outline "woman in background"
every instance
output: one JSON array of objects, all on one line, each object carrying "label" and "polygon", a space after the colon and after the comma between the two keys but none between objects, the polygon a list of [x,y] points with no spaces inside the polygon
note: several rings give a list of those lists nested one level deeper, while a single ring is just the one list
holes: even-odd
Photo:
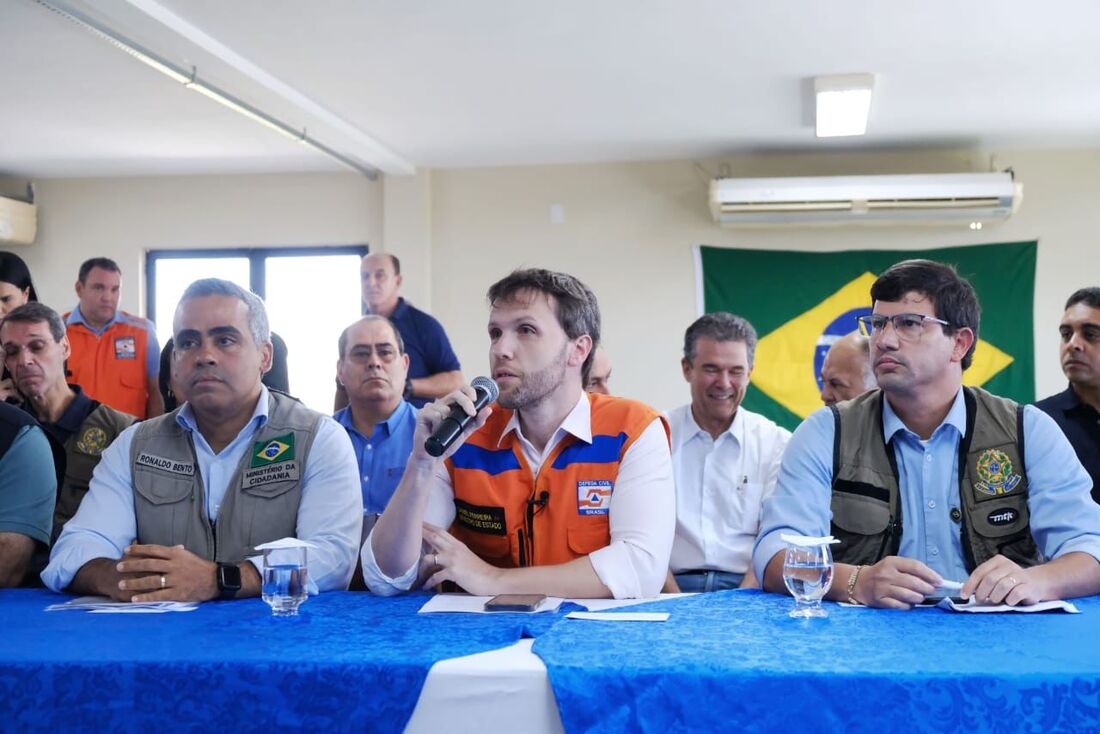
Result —
[{"label": "woman in background", "polygon": [[[12,252],[0,251],[0,318],[12,310],[31,301],[39,301],[33,285],[29,269],[23,260]],[[0,400],[18,403],[19,399],[9,372],[4,367],[0,381]]]}]

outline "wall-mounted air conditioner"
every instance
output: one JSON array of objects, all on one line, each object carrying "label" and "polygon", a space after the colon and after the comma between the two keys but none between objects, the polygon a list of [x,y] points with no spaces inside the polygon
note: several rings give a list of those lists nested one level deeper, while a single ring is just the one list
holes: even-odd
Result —
[{"label": "wall-mounted air conditioner", "polygon": [[0,196],[0,244],[20,244],[24,245],[33,243],[37,230],[37,214],[36,205]]},{"label": "wall-mounted air conditioner", "polygon": [[1022,184],[1015,182],[1011,173],[973,173],[772,178],[725,178],[712,181],[710,189],[710,207],[715,220],[726,226],[850,224],[955,224],[971,222],[994,223],[1008,218],[1018,209],[1022,196]]}]

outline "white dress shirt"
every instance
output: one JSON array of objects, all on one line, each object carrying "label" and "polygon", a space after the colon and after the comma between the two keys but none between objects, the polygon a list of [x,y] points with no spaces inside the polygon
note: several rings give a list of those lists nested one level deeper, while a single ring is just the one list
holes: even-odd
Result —
[{"label": "white dress shirt", "polygon": [[[305,465],[295,535],[316,545],[308,551],[309,592],[346,589],[355,567],[355,549],[361,533],[362,503],[356,458],[345,429],[327,416],[321,422]],[[130,452],[136,424],[119,435],[104,451],[76,515],[66,524],[51,553],[49,564],[40,576],[47,587],[57,592],[68,588],[77,572],[89,561],[97,558],[120,559],[125,548],[137,539]],[[268,420],[269,393],[263,386],[252,417],[231,443],[215,454],[198,429],[190,405],[185,404],[176,417],[177,423],[191,433],[199,472],[203,480],[207,517],[215,522],[227,488],[255,434]],[[249,559],[260,571],[261,559]]]},{"label": "white dress shirt", "polygon": [[[620,464],[609,506],[610,544],[588,555],[599,580],[618,598],[656,597],[666,577],[674,527],[675,502],[669,445],[661,419],[655,419],[627,450]],[[591,410],[587,394],[582,391],[577,403],[556,431],[541,453],[522,435],[518,413],[514,413],[500,440],[515,430],[525,459],[533,474],[537,475],[544,461],[568,434],[585,443],[592,443]],[[453,487],[444,463],[440,462],[431,487],[424,520],[443,528],[451,527],[455,514]],[[368,538],[361,551],[364,580],[374,594],[390,595],[410,589],[416,580],[418,565],[414,565],[398,578],[390,578],[379,569]]]},{"label": "white dress shirt", "polygon": [[673,572],[703,569],[745,574],[750,567],[753,545],[760,526],[762,501],[774,491],[783,452],[791,434],[768,419],[739,407],[729,428],[715,439],[697,425],[689,404],[669,412],[677,497],[676,530],[670,565]]}]

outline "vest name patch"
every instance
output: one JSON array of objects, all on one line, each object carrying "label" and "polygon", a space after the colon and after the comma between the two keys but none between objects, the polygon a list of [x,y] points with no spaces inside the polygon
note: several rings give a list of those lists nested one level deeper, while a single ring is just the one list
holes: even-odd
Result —
[{"label": "vest name patch", "polygon": [[1005,526],[1016,522],[1019,517],[1019,513],[1015,509],[1009,508],[1004,509],[991,512],[987,517],[988,522],[992,525],[997,526]]},{"label": "vest name patch", "polygon": [[137,458],[136,464],[183,476],[194,476],[194,464],[189,462],[183,462],[143,452]]},{"label": "vest name patch", "polygon": [[579,480],[577,484],[577,493],[578,515],[608,515],[613,487],[613,483],[609,480]]},{"label": "vest name patch", "polygon": [[455,499],[456,513],[455,520],[464,527],[472,531],[484,534],[503,536],[507,535],[507,528],[505,520],[505,512],[503,507],[482,506],[472,505],[461,500]]},{"label": "vest name patch", "polygon": [[300,472],[297,461],[292,460],[246,470],[243,477],[243,488],[249,488],[272,483],[287,481],[298,481]]},{"label": "vest name patch", "polygon": [[115,358],[121,360],[136,360],[136,343],[134,335],[114,338]]}]

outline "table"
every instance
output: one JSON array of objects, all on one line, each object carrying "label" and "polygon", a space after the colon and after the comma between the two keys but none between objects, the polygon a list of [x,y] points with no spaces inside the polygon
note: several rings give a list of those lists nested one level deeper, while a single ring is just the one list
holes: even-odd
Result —
[{"label": "table", "polygon": [[785,616],[794,603],[790,598],[749,590],[712,593],[630,607],[630,611],[670,611],[668,623],[562,622],[536,640],[532,650],[545,661],[566,732],[609,731],[773,731],[795,734],[814,732],[1010,732],[1100,732],[1100,597],[1074,600],[1083,614],[962,614],[931,608],[902,612],[825,604],[831,614],[825,619],[797,620]]},{"label": "table", "polygon": [[62,597],[37,590],[0,591],[0,731],[273,731],[401,731],[500,731],[704,731],[861,732],[926,731],[1009,732],[1100,731],[1100,596],[1076,601],[1084,614],[962,615],[934,609],[894,612],[828,604],[828,619],[796,620],[786,617],[792,600],[751,590],[720,592],[648,603],[629,609],[670,611],[666,623],[619,623],[565,620],[560,616],[415,614],[426,596],[381,597],[334,591],[308,600],[299,619],[273,619],[259,599],[205,604],[194,612],[157,615],[107,615],[41,611]]}]

